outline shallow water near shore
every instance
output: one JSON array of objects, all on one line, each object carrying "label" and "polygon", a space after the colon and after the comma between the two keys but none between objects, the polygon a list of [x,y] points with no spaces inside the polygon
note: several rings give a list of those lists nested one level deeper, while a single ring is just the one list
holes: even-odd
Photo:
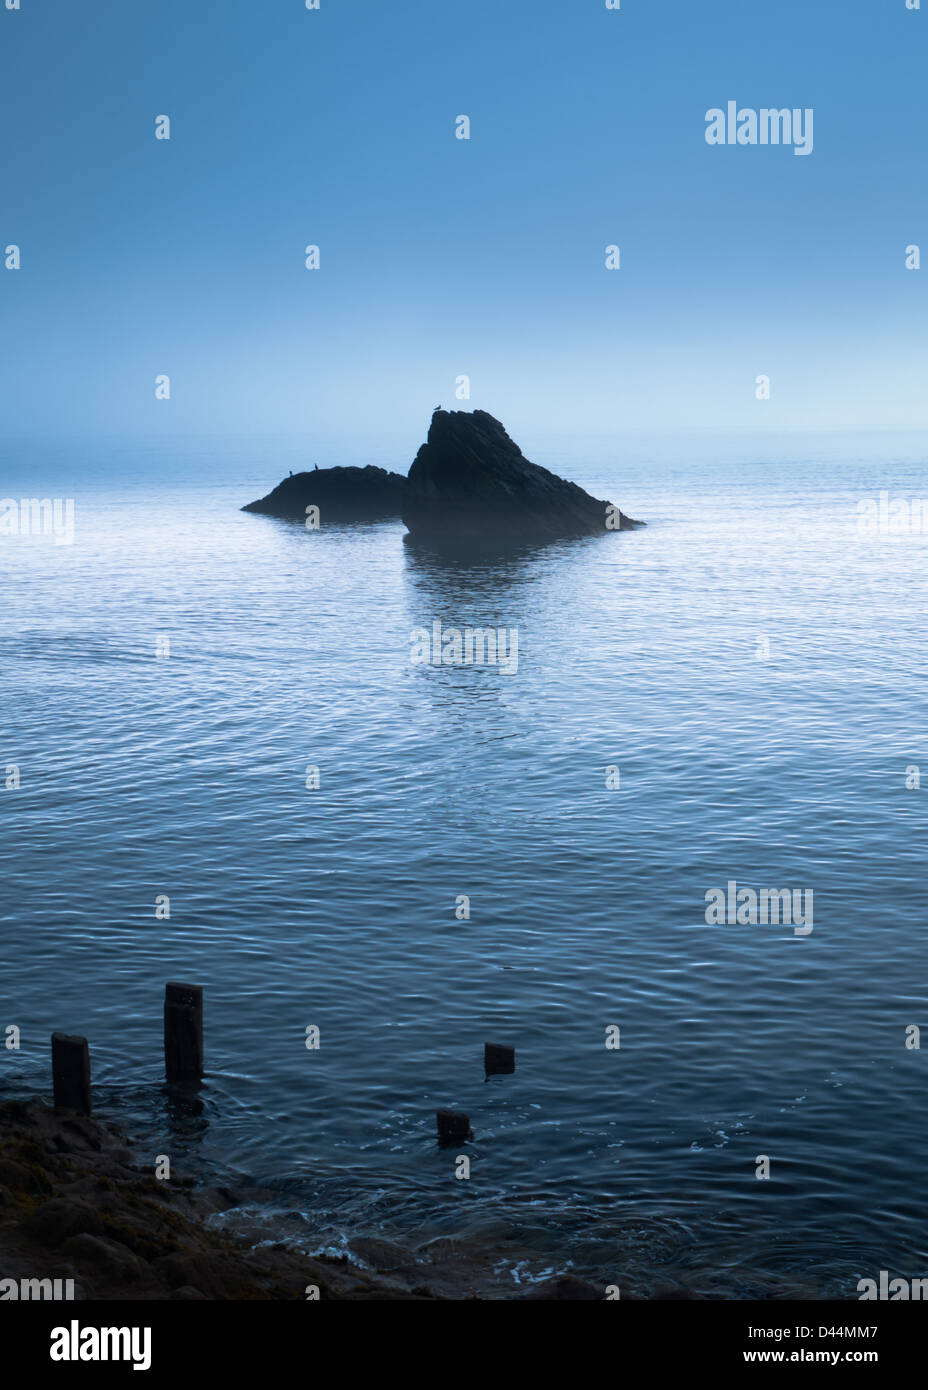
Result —
[{"label": "shallow water near shore", "polygon": [[[461,563],[406,544],[401,523],[320,530],[237,511],[308,457],[285,442],[27,445],[4,454],[0,494],[75,498],[75,542],[0,538],[2,717],[0,768],[18,764],[22,787],[0,792],[0,1023],[22,1029],[21,1051],[0,1050],[3,1095],[48,1094],[48,1036],[56,1028],[90,1038],[98,1112],[129,1125],[146,1160],[168,1152],[180,1167],[262,1189],[234,1218],[256,1236],[334,1252],[371,1237],[416,1250],[452,1237],[488,1286],[518,1287],[564,1269],[647,1292],[662,1277],[730,1296],[854,1296],[858,1279],[928,1274],[921,1163],[928,1131],[924,1051],[906,1048],[906,1028],[928,1024],[927,790],[906,788],[906,768],[928,769],[928,538],[861,538],[856,504],[866,497],[928,497],[928,462],[918,440],[861,436],[776,442],[520,441],[526,454],[649,523],[645,529]],[[205,986],[207,1079],[197,1103],[166,1095],[159,1056],[163,984],[173,978]],[[409,634],[433,624],[518,629],[519,670],[412,664]],[[744,887],[814,891],[814,928],[706,923],[706,893],[733,880]],[[434,1111],[442,1105],[466,1109],[475,1130],[469,1179],[455,1178],[456,1150],[436,1146]],[[515,1075],[484,1078],[484,1041],[516,1046]],[[406,468],[401,454],[319,459]],[[159,894],[170,895],[170,921],[155,920]],[[770,1157],[770,1181],[755,1178],[757,1156]],[[307,1025],[321,1031],[320,1049],[305,1048]]]}]

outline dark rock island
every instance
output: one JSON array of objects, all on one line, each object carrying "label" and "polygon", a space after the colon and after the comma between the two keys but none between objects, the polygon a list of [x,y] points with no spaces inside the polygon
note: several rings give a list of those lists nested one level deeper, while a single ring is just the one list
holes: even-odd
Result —
[{"label": "dark rock island", "polygon": [[308,507],[318,506],[320,524],[402,518],[413,538],[455,541],[536,542],[631,529],[644,524],[627,517],[614,504],[594,498],[583,489],[525,458],[500,422],[487,413],[437,410],[433,413],[426,443],[421,446],[406,478],[377,467],[335,467],[290,475],[264,498],[246,505],[243,510],[286,518],[306,518]]},{"label": "dark rock island", "polygon": [[370,465],[365,467],[343,466],[296,473],[286,478],[265,497],[246,505],[242,510],[283,518],[306,519],[308,506],[318,506],[320,523],[365,521],[398,518],[401,514],[407,480],[401,475]]},{"label": "dark rock island", "polygon": [[594,498],[575,484],[526,459],[500,422],[484,411],[467,412],[438,410],[433,414],[426,443],[422,445],[409,471],[402,517],[412,536],[485,539],[546,540],[603,533],[606,529],[627,530],[639,525],[609,503]]}]

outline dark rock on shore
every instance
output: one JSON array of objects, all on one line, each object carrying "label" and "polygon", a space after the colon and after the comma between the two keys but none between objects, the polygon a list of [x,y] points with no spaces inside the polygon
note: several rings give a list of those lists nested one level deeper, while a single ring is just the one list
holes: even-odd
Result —
[{"label": "dark rock on shore", "polygon": [[369,465],[365,467],[341,466],[296,473],[286,478],[265,497],[244,506],[241,510],[288,519],[306,520],[308,506],[318,507],[320,524],[378,520],[400,517],[407,480],[402,475]]},{"label": "dark rock on shore", "polygon": [[421,447],[409,471],[402,517],[410,533],[417,537],[493,539],[545,541],[578,536],[603,534],[607,530],[627,530],[643,524],[630,519],[612,504],[589,496],[582,488],[527,460],[499,421],[484,411],[465,412],[437,410],[432,417],[427,440]]},{"label": "dark rock on shore", "polygon": [[63,1281],[72,1280],[74,1300],[124,1299],[306,1299],[308,1285],[317,1287],[320,1299],[420,1298],[405,1283],[362,1270],[343,1260],[309,1257],[280,1246],[253,1248],[244,1240],[211,1227],[209,1221],[231,1205],[223,1191],[193,1191],[183,1179],[156,1180],[151,1170],[138,1166],[119,1131],[92,1118],[52,1110],[44,1105],[9,1102],[0,1107],[0,1273],[5,1281]]}]

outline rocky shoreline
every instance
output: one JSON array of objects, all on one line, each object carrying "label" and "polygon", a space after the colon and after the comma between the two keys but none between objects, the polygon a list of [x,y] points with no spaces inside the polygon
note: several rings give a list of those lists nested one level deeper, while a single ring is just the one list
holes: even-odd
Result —
[{"label": "rocky shoreline", "polygon": [[[126,1136],[114,1125],[71,1112],[56,1111],[41,1102],[10,1101],[0,1105],[0,1301],[30,1295],[14,1292],[25,1281],[60,1281],[61,1296],[76,1300],[307,1300],[416,1300],[481,1298],[475,1290],[477,1271],[453,1247],[427,1267],[413,1252],[380,1240],[354,1242],[359,1260],[305,1256],[282,1244],[252,1244],[216,1223],[217,1215],[238,1207],[243,1195],[226,1187],[202,1188],[181,1174],[162,1181],[137,1162]],[[568,1276],[509,1297],[602,1300],[604,1289]]]},{"label": "rocky shoreline", "polygon": [[[22,1298],[72,1298],[76,1301],[212,1300],[443,1301],[605,1301],[619,1278],[622,1299],[667,1300],[814,1299],[848,1296],[814,1278],[779,1274],[732,1258],[732,1252],[699,1245],[670,1252],[658,1226],[631,1250],[617,1226],[612,1269],[579,1277],[548,1248],[544,1253],[518,1223],[478,1221],[473,1229],[437,1236],[434,1231],[397,1242],[345,1230],[332,1253],[305,1253],[333,1246],[314,1237],[281,1240],[280,1194],[252,1186],[209,1186],[177,1172],[162,1180],[138,1160],[124,1131],[114,1124],[31,1100],[0,1103],[0,1301]],[[35,1281],[47,1281],[46,1292],[35,1291]],[[629,1215],[628,1226],[641,1227],[641,1221]]]}]

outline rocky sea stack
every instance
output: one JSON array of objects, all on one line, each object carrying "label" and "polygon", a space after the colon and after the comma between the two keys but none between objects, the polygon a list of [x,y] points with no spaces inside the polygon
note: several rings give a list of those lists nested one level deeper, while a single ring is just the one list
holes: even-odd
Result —
[{"label": "rocky sea stack", "polygon": [[641,524],[627,517],[611,504],[594,498],[577,485],[526,459],[500,422],[484,411],[465,412],[437,410],[432,417],[426,444],[422,445],[409,471],[402,517],[412,536],[461,539],[551,540],[576,536],[603,534],[607,530],[631,529]]},{"label": "rocky sea stack", "polygon": [[301,472],[287,477],[265,497],[244,506],[242,510],[279,517],[305,520],[308,506],[318,506],[321,524],[398,518],[401,514],[407,480],[402,475],[369,465],[365,467],[345,466]]},{"label": "rocky sea stack", "polygon": [[631,529],[643,524],[624,515],[614,504],[594,498],[583,489],[525,458],[502,424],[485,411],[463,412],[438,409],[432,415],[427,441],[420,447],[407,477],[375,467],[338,467],[299,473],[286,478],[264,498],[246,505],[243,510],[284,518],[306,519],[308,507],[318,507],[320,524],[402,518],[413,539],[470,544],[474,542],[504,543],[538,542]]}]

